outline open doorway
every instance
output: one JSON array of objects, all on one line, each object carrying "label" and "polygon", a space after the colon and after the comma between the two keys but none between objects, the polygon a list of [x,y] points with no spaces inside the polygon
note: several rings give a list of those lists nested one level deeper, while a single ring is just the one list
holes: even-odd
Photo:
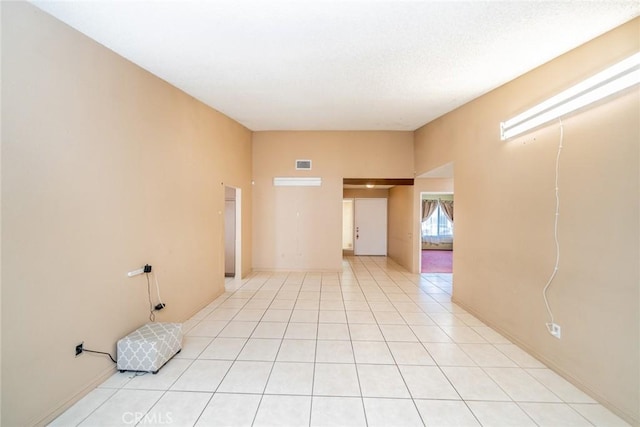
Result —
[{"label": "open doorway", "polygon": [[224,227],[224,243],[225,249],[224,253],[225,257],[224,268],[225,277],[237,278],[241,278],[241,211],[241,190],[237,188],[225,186],[225,204]]},{"label": "open doorway", "polygon": [[421,239],[421,273],[453,273],[453,239],[454,235],[453,216],[453,193],[421,193],[421,225],[420,229]]}]

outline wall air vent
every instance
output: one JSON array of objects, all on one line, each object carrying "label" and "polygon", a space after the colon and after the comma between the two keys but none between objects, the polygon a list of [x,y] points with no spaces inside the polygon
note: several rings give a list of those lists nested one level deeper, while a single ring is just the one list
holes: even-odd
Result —
[{"label": "wall air vent", "polygon": [[296,186],[313,187],[317,187],[321,186],[322,180],[320,177],[273,177],[273,186]]},{"label": "wall air vent", "polygon": [[311,170],[312,168],[312,161],[310,160],[296,160],[295,167],[296,170]]}]

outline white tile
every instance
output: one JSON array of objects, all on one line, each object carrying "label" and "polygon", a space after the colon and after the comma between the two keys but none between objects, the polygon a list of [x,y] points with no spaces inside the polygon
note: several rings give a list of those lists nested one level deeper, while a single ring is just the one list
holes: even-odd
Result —
[{"label": "white tile", "polygon": [[[436,324],[442,326],[457,326],[466,327],[465,323],[460,319],[455,316],[455,314],[447,312],[446,313],[430,313],[429,315]],[[435,295],[431,295],[435,299],[439,299],[439,296]],[[450,297],[446,296],[444,298],[448,299]]]},{"label": "white tile", "polygon": [[439,366],[477,366],[462,350],[457,344],[451,343],[423,343],[429,353],[434,359]]},{"label": "white tile", "polygon": [[593,399],[554,372],[549,369],[526,369],[527,373],[533,377],[548,388],[565,402],[568,403],[597,403]]},{"label": "white tile", "polygon": [[315,354],[316,344],[315,340],[294,340],[286,339],[282,341],[276,360],[284,362],[315,362]]},{"label": "white tile", "polygon": [[276,362],[269,378],[265,392],[267,394],[311,395],[314,373],[314,363]]},{"label": "white tile", "polygon": [[255,416],[261,397],[261,395],[242,394],[230,394],[216,393],[211,400],[205,409],[196,426],[201,427],[221,427],[226,426],[243,427],[250,427]]},{"label": "white tile", "polygon": [[411,325],[410,327],[419,340],[419,341],[424,343],[428,342],[437,343],[453,343],[452,339],[438,326],[418,325]]},{"label": "white tile", "polygon": [[294,309],[290,318],[290,322],[297,323],[318,323],[319,314],[319,310],[312,310]]},{"label": "white tile", "polygon": [[485,372],[515,401],[532,402],[560,402],[560,399],[521,368],[485,368]]},{"label": "white tile", "polygon": [[186,427],[194,425],[202,413],[211,398],[213,394],[209,393],[177,392],[170,391],[165,394],[141,420],[139,425],[146,426],[164,426],[169,425],[179,427]]},{"label": "white tile", "polygon": [[257,322],[231,321],[217,336],[224,337],[247,338],[250,336],[257,325]]},{"label": "white tile", "polygon": [[403,378],[413,398],[432,399],[448,399],[457,400],[461,398],[438,367],[426,366],[400,365],[399,368]]},{"label": "white tile", "polygon": [[320,323],[318,326],[318,339],[325,340],[349,340],[350,336],[348,327],[346,323]]},{"label": "white tile", "polygon": [[263,322],[288,322],[293,310],[281,309],[268,309],[265,313],[262,319]]},{"label": "white tile", "polygon": [[374,315],[377,321],[380,325],[391,324],[398,325],[402,325],[406,324],[405,320],[402,317],[397,311],[374,311]]},{"label": "white tile", "polygon": [[236,308],[229,308],[225,309],[221,308],[217,308],[209,313],[203,320],[209,321],[224,320],[228,321],[234,318],[234,316],[242,309]]},{"label": "white tile", "polygon": [[316,362],[350,363],[354,363],[354,358],[352,349],[352,345],[350,341],[326,340],[318,340],[316,348]]},{"label": "white tile", "polygon": [[384,341],[384,338],[377,324],[349,324],[349,328],[352,341]]},{"label": "white tile", "polygon": [[520,403],[519,405],[536,423],[539,427],[554,427],[558,426],[575,427],[588,427],[593,425],[568,405],[563,403]]},{"label": "white tile", "polygon": [[224,321],[202,321],[189,330],[189,332],[185,335],[190,336],[194,336],[215,337],[221,332],[228,322],[223,320]]},{"label": "white tile", "polygon": [[162,391],[137,390],[119,390],[79,425],[88,427],[101,426],[106,426],[110,427],[116,425],[135,424],[136,418],[140,414],[145,414],[159,400],[163,393]]},{"label": "white tile", "polygon": [[354,341],[352,344],[356,363],[385,364],[394,364],[394,360],[385,342],[359,341]]},{"label": "white tile", "polygon": [[184,335],[186,335],[193,327],[199,323],[199,320],[191,318],[186,321],[182,323],[182,330]]},{"label": "white tile", "polygon": [[517,367],[517,364],[500,352],[491,344],[458,344],[461,349],[479,366],[486,367]]},{"label": "white tile", "polygon": [[283,300],[296,300],[298,297],[299,290],[285,290],[281,289],[277,294],[276,296],[276,300],[280,299]]},{"label": "white tile", "polygon": [[248,299],[240,298],[233,298],[233,297],[228,299],[218,306],[220,308],[241,308],[246,305],[249,300]]},{"label": "white tile", "polygon": [[362,300],[347,300],[345,299],[344,303],[346,311],[369,311],[370,309],[369,305],[364,299]]},{"label": "white tile", "polygon": [[440,325],[443,331],[452,338],[453,341],[457,343],[486,343],[486,340],[479,335],[474,330],[467,326],[462,326]]},{"label": "white tile", "polygon": [[212,392],[216,390],[231,365],[231,361],[205,360],[196,360],[189,367],[171,387],[171,390],[180,391],[195,391]]},{"label": "white tile", "polygon": [[182,342],[182,348],[180,352],[173,357],[179,359],[196,359],[202,352],[212,341],[211,337],[184,336]]},{"label": "white tile", "polygon": [[545,368],[547,367],[520,348],[513,344],[495,344],[495,347],[504,354],[515,362],[519,366],[523,368]]},{"label": "white tile", "polygon": [[285,331],[287,327],[287,323],[283,322],[260,322],[256,327],[251,336],[253,338],[283,338]]},{"label": "white tile", "polygon": [[220,385],[218,391],[223,392],[252,393],[263,393],[265,387],[272,367],[272,362],[261,362],[235,361],[229,371]]},{"label": "white tile", "polygon": [[295,301],[294,299],[288,300],[283,299],[279,300],[280,299],[275,299],[271,304],[268,309],[287,310],[291,310],[293,309],[295,305]]},{"label": "white tile", "polygon": [[311,400],[311,396],[284,396],[264,395],[258,409],[253,427],[266,426],[300,426],[309,425],[310,420]]},{"label": "white tile", "polygon": [[251,338],[246,343],[244,347],[238,356],[236,360],[255,361],[275,361],[281,342],[279,339],[273,339]]},{"label": "white tile", "polygon": [[315,370],[313,388],[313,395],[334,396],[360,396],[360,390],[356,368],[356,364],[335,364],[315,363]]},{"label": "white tile", "polygon": [[393,303],[398,312],[406,319],[406,314],[419,314],[423,313],[422,309],[416,304],[412,302],[408,302],[411,300],[407,297],[405,298],[409,301],[399,302],[395,302]]},{"label": "white tile", "polygon": [[396,364],[419,365],[435,365],[434,361],[425,349],[421,343],[403,342],[389,342],[388,345],[392,353],[394,359]]},{"label": "white tile", "polygon": [[320,297],[320,292],[314,291],[301,291],[296,299],[300,300],[304,300],[319,301]]},{"label": "white tile", "polygon": [[172,359],[167,363],[155,374],[148,373],[144,374],[136,374],[123,388],[132,389],[161,390],[167,390],[176,380],[191,365],[193,361],[188,359]]},{"label": "white tile", "polygon": [[347,322],[345,311],[329,310],[320,310],[319,315],[319,323],[346,323]]},{"label": "white tile", "polygon": [[444,367],[441,369],[460,395],[465,400],[507,401],[512,400],[505,393],[481,368],[469,367]]},{"label": "white tile", "polygon": [[289,323],[286,330],[284,337],[286,339],[316,339],[318,326],[314,323]]},{"label": "white tile", "polygon": [[483,427],[537,427],[531,418],[514,403],[510,402],[489,402],[471,401],[466,403],[473,413],[480,422]]},{"label": "white tile", "polygon": [[419,340],[408,325],[393,325],[381,324],[380,328],[387,342],[388,341],[417,342]]},{"label": "white tile", "polygon": [[344,304],[341,300],[321,300],[320,303],[320,311],[324,310],[343,311],[343,313],[345,309]]},{"label": "white tile", "polygon": [[481,327],[486,326],[485,324],[474,316],[468,313],[461,313],[455,315],[464,322],[467,326],[474,327]]},{"label": "white tile", "polygon": [[319,300],[304,300],[299,298],[296,302],[295,306],[295,310],[318,310],[319,308]]},{"label": "white tile", "polygon": [[426,314],[422,312],[410,312],[406,313],[400,313],[408,325],[421,325],[425,326],[430,325],[435,325],[432,319]]},{"label": "white tile", "polygon": [[368,290],[364,291],[366,300],[368,301],[373,310],[382,311],[395,311],[395,307],[393,305],[388,299],[386,295],[382,292],[374,292]]},{"label": "white tile", "polygon": [[384,427],[395,426],[393,427],[416,426],[423,426],[420,416],[412,400],[408,399],[385,399],[365,398],[364,403],[368,426],[373,427],[379,426]]},{"label": "white tile", "polygon": [[491,328],[487,326],[472,326],[472,329],[481,336],[488,342],[494,344],[510,344],[510,341]]},{"label": "white tile", "polygon": [[348,426],[357,427],[359,426],[366,427],[367,425],[364,413],[363,401],[359,398],[351,397],[328,397],[314,396],[312,400],[311,427],[331,427]]},{"label": "white tile", "polygon": [[630,427],[630,425],[626,422],[601,405],[599,404],[571,404],[570,406],[597,427]]},{"label": "white tile", "polygon": [[239,311],[233,319],[235,321],[260,321],[267,309],[254,309],[244,308]]},{"label": "white tile", "polygon": [[256,298],[252,299],[248,302],[246,304],[243,308],[248,309],[266,309],[270,307],[271,305],[271,300],[269,299],[254,299]]},{"label": "white tile", "polygon": [[130,381],[133,377],[132,372],[116,372],[99,385],[98,388],[104,388],[117,389],[121,388]]},{"label": "white tile", "polygon": [[235,360],[245,344],[247,340],[246,338],[225,338],[217,337],[203,350],[198,359],[210,359],[231,360]]},{"label": "white tile", "polygon": [[480,427],[480,425],[465,403],[461,401],[435,400],[420,400],[416,399],[415,403],[426,426],[449,427]]},{"label": "white tile", "polygon": [[410,398],[409,393],[397,366],[393,365],[371,365],[359,364],[357,366],[358,376],[363,396],[368,397]]},{"label": "white tile", "polygon": [[115,389],[103,388],[97,388],[89,393],[50,423],[49,426],[54,427],[64,427],[79,424],[95,410],[117,392]]},{"label": "white tile", "polygon": [[346,311],[348,323],[353,324],[377,324],[376,319],[371,311],[350,311]]}]

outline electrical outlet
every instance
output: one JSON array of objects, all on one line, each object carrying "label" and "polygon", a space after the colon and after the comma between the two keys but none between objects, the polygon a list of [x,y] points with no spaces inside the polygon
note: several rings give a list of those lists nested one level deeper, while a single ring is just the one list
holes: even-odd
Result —
[{"label": "electrical outlet", "polygon": [[84,350],[83,345],[84,344],[82,341],[81,343],[75,346],[75,355],[76,357],[83,353]]},{"label": "electrical outlet", "polygon": [[555,323],[548,323],[547,326],[548,330],[550,334],[558,339],[561,339],[561,326]]}]

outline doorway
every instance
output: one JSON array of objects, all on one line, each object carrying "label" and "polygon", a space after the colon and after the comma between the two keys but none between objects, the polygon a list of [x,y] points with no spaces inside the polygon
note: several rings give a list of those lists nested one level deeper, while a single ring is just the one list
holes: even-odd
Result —
[{"label": "doorway", "polygon": [[421,273],[452,273],[453,261],[453,193],[421,193],[421,224],[420,228],[421,240]]},{"label": "doorway", "polygon": [[224,277],[241,278],[241,214],[241,190],[233,187],[225,186],[225,200],[224,223]]},{"label": "doorway", "polygon": [[367,198],[365,199],[355,199],[354,204],[354,255],[359,256],[367,255],[376,256],[387,256],[387,198]]}]

